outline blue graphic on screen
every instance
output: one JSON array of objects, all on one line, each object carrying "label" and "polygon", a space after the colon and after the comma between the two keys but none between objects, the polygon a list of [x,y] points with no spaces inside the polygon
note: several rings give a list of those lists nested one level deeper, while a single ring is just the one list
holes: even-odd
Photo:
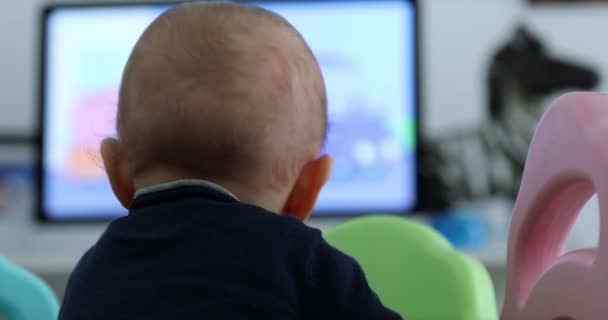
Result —
[{"label": "blue graphic on screen", "polygon": [[[407,211],[414,206],[416,198],[415,127],[415,50],[414,7],[405,1],[335,2],[261,2],[257,4],[282,15],[301,32],[319,61],[327,85],[329,108],[329,132],[324,151],[335,157],[335,167],[330,181],[321,194],[315,210],[319,213],[345,214],[390,211]],[[46,21],[46,68],[43,142],[45,146],[43,157],[44,190],[42,207],[50,219],[81,219],[120,216],[126,213],[112,194],[102,167],[98,151],[99,143],[104,137],[114,135],[115,117],[120,77],[131,49],[147,25],[168,6],[140,6],[58,8],[50,12]]]}]

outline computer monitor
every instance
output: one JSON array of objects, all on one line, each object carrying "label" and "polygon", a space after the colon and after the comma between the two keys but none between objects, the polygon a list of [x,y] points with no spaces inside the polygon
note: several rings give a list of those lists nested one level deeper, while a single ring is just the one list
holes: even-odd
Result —
[{"label": "computer monitor", "polygon": [[[404,0],[300,1],[286,0],[282,1],[252,1],[247,3],[261,6],[282,15],[300,31],[318,58],[327,87],[329,108],[329,130],[325,148],[335,159],[335,166],[330,180],[320,195],[315,211],[315,215],[351,215],[369,213],[406,213],[415,208],[417,197],[416,161],[417,157],[417,2]],[[98,150],[101,139],[115,134],[115,116],[120,78],[128,56],[137,39],[150,22],[174,4],[113,4],[59,5],[46,8],[43,13],[40,116],[40,159],[38,167],[38,216],[44,221],[70,221],[110,219],[127,213],[114,196],[103,170]]]}]

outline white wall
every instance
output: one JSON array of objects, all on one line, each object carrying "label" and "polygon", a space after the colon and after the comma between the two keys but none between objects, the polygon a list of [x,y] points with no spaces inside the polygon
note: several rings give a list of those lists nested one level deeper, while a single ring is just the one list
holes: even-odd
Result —
[{"label": "white wall", "polygon": [[483,82],[486,67],[489,63],[492,52],[508,36],[520,10],[517,0],[423,0],[422,33],[423,48],[422,65],[423,77],[424,119],[423,128],[429,135],[478,124],[483,120],[484,100]]},{"label": "white wall", "polygon": [[36,4],[32,1],[5,1],[0,12],[0,41],[1,45],[0,56],[0,133],[8,132],[25,133],[30,133],[34,127],[34,99],[37,95],[34,91],[34,75],[33,71],[36,64],[34,57],[36,52],[34,27],[36,23],[34,8]]},{"label": "white wall", "polygon": [[[425,114],[424,130],[431,135],[452,129],[478,125],[484,118],[484,76],[490,53],[509,35],[514,24],[519,21],[525,21],[544,37],[549,45],[556,53],[578,58],[598,67],[604,77],[608,77],[608,42],[603,39],[608,26],[608,6],[528,9],[524,3],[516,0],[421,0],[423,7],[423,87]],[[35,120],[37,53],[38,8],[45,0],[9,0],[2,3],[0,14],[0,98],[0,132],[8,131],[29,134],[34,128]],[[70,262],[88,246],[102,230],[101,226],[40,227],[31,222],[28,210],[31,198],[22,199],[23,207],[5,217],[0,217],[0,252],[25,260],[42,256],[43,264],[50,268],[61,265],[63,260]],[[574,247],[586,246],[595,243],[597,238],[597,203],[593,202],[575,228]],[[504,271],[494,270],[499,292],[504,281]],[[608,81],[602,81],[600,90],[607,91]],[[329,223],[316,221],[322,225]]]},{"label": "white wall", "polygon": [[[599,6],[530,7],[522,0],[423,0],[424,10],[424,31],[423,38],[425,42],[423,66],[424,73],[425,127],[431,135],[453,129],[475,125],[483,120],[485,103],[484,80],[490,53],[509,36],[515,24],[524,23],[543,38],[549,49],[557,55],[576,59],[594,66],[603,76],[608,77],[608,43],[602,40],[608,27],[608,6],[604,5]],[[599,90],[606,91],[608,82],[602,81]]]}]

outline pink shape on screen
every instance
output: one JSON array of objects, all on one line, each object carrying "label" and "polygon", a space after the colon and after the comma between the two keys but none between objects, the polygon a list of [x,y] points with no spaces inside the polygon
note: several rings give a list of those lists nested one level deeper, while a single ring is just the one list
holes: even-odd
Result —
[{"label": "pink shape on screen", "polygon": [[115,131],[115,121],[118,99],[118,89],[114,88],[99,92],[88,93],[76,99],[71,120],[72,132],[72,144],[66,169],[68,176],[76,178],[96,177],[103,175],[103,171],[99,154],[99,144],[103,138],[114,135]]}]

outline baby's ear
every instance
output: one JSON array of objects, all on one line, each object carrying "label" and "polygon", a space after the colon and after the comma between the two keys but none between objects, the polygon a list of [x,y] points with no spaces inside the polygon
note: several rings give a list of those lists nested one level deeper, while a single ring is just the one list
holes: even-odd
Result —
[{"label": "baby's ear", "polygon": [[329,179],[333,165],[333,158],[327,154],[306,164],[302,170],[292,190],[282,211],[283,214],[294,216],[303,221],[307,220],[310,216],[317,200],[319,194],[322,188]]},{"label": "baby's ear", "polygon": [[103,159],[104,166],[113,191],[116,196],[123,206],[127,209],[131,206],[135,192],[133,177],[131,176],[128,164],[128,159],[122,144],[119,140],[112,138],[107,138],[102,141],[100,148],[100,152]]}]

